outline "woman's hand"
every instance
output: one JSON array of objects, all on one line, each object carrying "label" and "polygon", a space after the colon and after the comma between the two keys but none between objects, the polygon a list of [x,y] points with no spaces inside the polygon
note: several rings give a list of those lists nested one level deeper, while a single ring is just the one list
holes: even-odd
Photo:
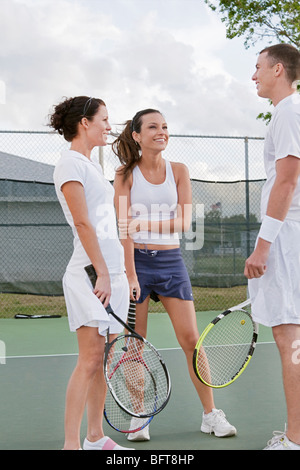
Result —
[{"label": "woman's hand", "polygon": [[148,220],[132,219],[121,219],[118,221],[119,233],[120,239],[125,239],[129,236],[131,237],[133,234],[141,231],[148,230]]},{"label": "woman's hand", "polygon": [[96,284],[95,283],[94,293],[99,299],[103,304],[105,308],[107,307],[110,301],[111,293],[111,289],[110,278],[109,274],[101,274],[103,275],[97,277]]},{"label": "woman's hand", "polygon": [[[133,300],[139,300],[141,292],[140,286],[136,275],[131,277],[127,276],[129,285],[130,293],[130,299]],[[135,295],[134,293],[135,290]]]}]

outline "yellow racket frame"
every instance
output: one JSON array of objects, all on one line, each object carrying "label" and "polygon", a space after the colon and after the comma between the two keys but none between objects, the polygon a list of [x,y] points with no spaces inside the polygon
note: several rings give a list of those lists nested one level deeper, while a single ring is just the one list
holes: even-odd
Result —
[{"label": "yellow racket frame", "polygon": [[[237,380],[244,371],[248,365],[253,355],[256,345],[257,338],[258,334],[258,325],[253,322],[254,328],[253,340],[251,345],[249,349],[249,353],[239,371],[226,383],[217,385],[209,383],[202,378],[200,373],[198,369],[197,360],[199,350],[203,343],[204,339],[213,327],[225,316],[237,310],[242,310],[245,306],[250,304],[250,300],[248,298],[246,301],[238,305],[227,310],[213,319],[205,328],[201,334],[197,342],[194,350],[193,359],[193,365],[194,371],[197,377],[202,383],[211,388],[219,389],[228,386]],[[245,313],[249,313],[245,311]]]}]

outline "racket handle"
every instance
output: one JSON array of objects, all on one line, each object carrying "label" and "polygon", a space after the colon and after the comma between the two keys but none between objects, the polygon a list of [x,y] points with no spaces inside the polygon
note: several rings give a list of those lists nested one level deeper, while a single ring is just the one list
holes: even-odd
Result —
[{"label": "racket handle", "polygon": [[93,287],[94,288],[96,283],[97,277],[97,275],[95,269],[93,265],[89,265],[84,268],[86,272],[87,273]]},{"label": "racket handle", "polygon": [[[110,304],[109,303],[107,307],[106,308],[107,313],[112,315],[123,327],[128,329],[130,332],[139,336],[130,325],[128,325],[121,319],[115,314]],[[86,272],[87,273],[93,287],[95,287],[96,282],[97,278],[97,274],[93,265],[89,265],[84,268]],[[144,339],[141,336],[142,340]]]},{"label": "racket handle", "polygon": [[[135,300],[130,299],[127,322],[129,326],[134,329],[135,328],[136,312],[136,304]],[[133,294],[136,299],[136,291],[134,288]]]}]

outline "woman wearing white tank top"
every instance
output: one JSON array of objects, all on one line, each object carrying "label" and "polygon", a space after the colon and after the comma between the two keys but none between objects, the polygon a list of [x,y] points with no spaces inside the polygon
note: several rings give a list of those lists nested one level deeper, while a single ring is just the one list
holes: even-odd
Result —
[{"label": "woman wearing white tank top", "polygon": [[[157,110],[147,109],[137,113],[132,120],[127,121],[125,128],[113,144],[113,150],[122,164],[116,173],[114,185],[115,189],[115,204],[119,222],[120,238],[124,247],[126,271],[129,283],[131,299],[136,290],[136,329],[142,336],[146,337],[149,300],[161,301],[171,320],[178,340],[186,356],[190,376],[203,406],[201,431],[223,437],[236,434],[236,429],[227,421],[223,412],[215,407],[212,389],[205,386],[196,377],[193,369],[192,360],[194,348],[199,336],[190,280],[180,252],[179,243],[180,234],[188,230],[191,224],[192,204],[192,194],[188,168],[182,163],[171,163],[162,158],[162,153],[167,147],[169,136],[167,125],[163,115]],[[149,426],[137,433],[129,434],[128,440],[150,440]]]}]

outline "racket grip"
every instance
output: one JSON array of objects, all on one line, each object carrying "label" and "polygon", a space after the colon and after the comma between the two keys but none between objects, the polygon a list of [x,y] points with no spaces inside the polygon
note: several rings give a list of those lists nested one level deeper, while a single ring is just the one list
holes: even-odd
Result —
[{"label": "racket grip", "polygon": [[[136,308],[135,301],[130,299],[129,309],[128,314],[128,326],[134,329],[135,327]],[[96,282],[97,278],[97,274],[93,265],[92,264],[84,267],[85,270],[88,275],[88,276],[93,287],[95,287]],[[112,314],[114,317],[114,313],[109,303],[109,305],[106,308],[107,313]],[[134,297],[136,296],[136,292],[134,289],[133,294],[134,292]]]},{"label": "racket grip", "polygon": [[95,287],[96,282],[97,278],[97,274],[93,265],[91,264],[84,268],[86,272],[87,273],[93,287]]},{"label": "racket grip", "polygon": [[[93,287],[95,287],[96,282],[97,278],[97,274],[93,265],[89,265],[84,268],[87,273]],[[106,308],[107,313],[112,314],[114,317],[114,313],[110,304],[108,304],[108,305]]]},{"label": "racket grip", "polygon": [[[135,300],[130,299],[128,314],[128,318],[127,321],[129,326],[134,329],[135,328],[136,310],[136,304]],[[133,291],[134,297],[136,297],[136,290]]]}]

